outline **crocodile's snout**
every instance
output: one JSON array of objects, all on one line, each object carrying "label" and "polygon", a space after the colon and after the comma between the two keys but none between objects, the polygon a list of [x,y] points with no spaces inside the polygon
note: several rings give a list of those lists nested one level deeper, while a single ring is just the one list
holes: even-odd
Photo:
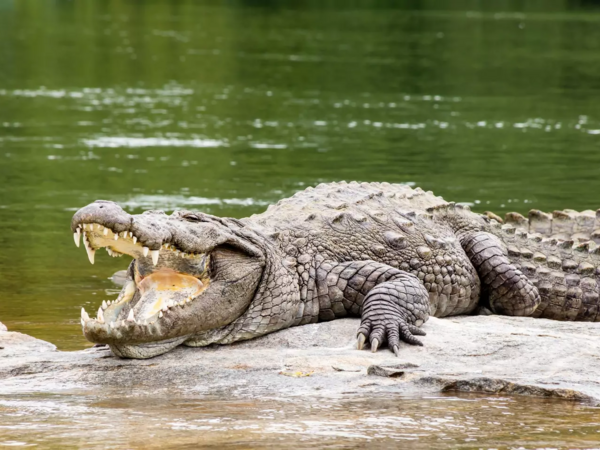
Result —
[{"label": "crocodile's snout", "polygon": [[71,223],[72,232],[76,232],[77,226],[82,223],[99,223],[117,232],[121,232],[129,229],[132,223],[133,217],[122,209],[117,203],[110,201],[102,200],[98,200],[77,211],[73,217]]}]

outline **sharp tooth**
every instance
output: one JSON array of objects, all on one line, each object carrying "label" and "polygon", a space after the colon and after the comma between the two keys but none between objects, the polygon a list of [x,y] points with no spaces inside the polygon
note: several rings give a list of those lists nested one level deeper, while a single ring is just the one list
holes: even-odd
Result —
[{"label": "sharp tooth", "polygon": [[83,224],[83,230],[85,230],[87,228],[87,224]]},{"label": "sharp tooth", "polygon": [[128,237],[133,238],[133,234],[130,230],[129,235],[130,236]]},{"label": "sharp tooth", "polygon": [[125,238],[127,237],[128,233],[129,232],[125,231],[123,232],[122,233],[122,237]]},{"label": "sharp tooth", "polygon": [[165,312],[168,310],[168,306],[166,303],[162,308],[161,310]]},{"label": "sharp tooth", "polygon": [[135,236],[133,236],[133,242],[135,245],[137,241],[137,237]]},{"label": "sharp tooth", "polygon": [[83,318],[80,319],[82,327],[86,326],[85,325],[85,322]]},{"label": "sharp tooth", "polygon": [[143,256],[146,257],[148,255],[149,249],[148,247],[143,247]]},{"label": "sharp tooth", "polygon": [[107,300],[103,300],[102,304],[102,308],[105,309],[109,306],[108,305],[106,301]]},{"label": "sharp tooth", "polygon": [[134,315],[134,313],[132,309],[131,309],[127,318],[127,321],[134,322],[136,322]]},{"label": "sharp tooth", "polygon": [[163,313],[164,312],[160,311],[158,317],[161,318],[163,317]]},{"label": "sharp tooth", "polygon": [[88,258],[91,264],[94,264],[94,260],[95,252],[96,250],[93,249],[88,246],[86,246],[86,250],[87,252]]},{"label": "sharp tooth", "polygon": [[152,253],[152,257],[153,265],[156,266],[158,262],[159,258],[159,250],[154,250],[150,253]]},{"label": "sharp tooth", "polygon": [[73,235],[75,244],[79,249],[80,245],[80,241],[81,233],[79,227]]},{"label": "sharp tooth", "polygon": [[102,307],[100,307],[98,311],[97,318],[98,322],[103,323],[104,323],[104,319]]},{"label": "sharp tooth", "polygon": [[86,321],[90,320],[89,316],[85,310],[84,307],[82,307],[81,312],[81,316],[82,320]]},{"label": "sharp tooth", "polygon": [[88,238],[86,233],[84,231],[83,235],[83,239],[84,247],[87,249],[89,247],[89,243]]},{"label": "sharp tooth", "polygon": [[131,300],[131,299],[135,293],[135,284],[133,281],[129,281],[125,287],[123,292],[123,296],[121,297],[121,301],[127,301]]},{"label": "sharp tooth", "polygon": [[114,238],[115,241],[118,240],[119,236],[118,237],[118,233],[115,233]]},{"label": "sharp tooth", "polygon": [[104,236],[107,236],[109,231],[108,227],[107,229],[106,227],[103,232]]},{"label": "sharp tooth", "polygon": [[98,224],[97,227],[98,230],[102,230],[104,227],[102,225]]}]

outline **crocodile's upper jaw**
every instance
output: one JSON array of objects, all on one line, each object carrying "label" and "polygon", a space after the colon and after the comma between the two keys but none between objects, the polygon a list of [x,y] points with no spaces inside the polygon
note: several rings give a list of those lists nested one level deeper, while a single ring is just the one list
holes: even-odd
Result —
[{"label": "crocodile's upper jaw", "polygon": [[[82,308],[81,322],[84,335],[92,342],[109,344],[116,355],[139,358],[151,357],[165,352],[194,335],[226,325],[241,315],[249,306],[262,274],[262,261],[237,246],[226,243],[218,234],[220,230],[213,224],[183,223],[181,216],[151,215],[130,216],[115,204],[95,202],[76,213],[72,225],[76,245],[82,240],[90,261],[94,263],[96,250],[104,247],[112,257],[128,255],[134,258],[129,268],[127,280],[118,298],[111,302],[103,301],[94,319]],[[200,251],[190,251],[191,243],[203,242],[195,245]],[[216,237],[216,244],[205,243]],[[150,241],[152,249],[143,244]],[[119,227],[125,231],[114,230]],[[209,236],[205,241],[203,235]]]}]

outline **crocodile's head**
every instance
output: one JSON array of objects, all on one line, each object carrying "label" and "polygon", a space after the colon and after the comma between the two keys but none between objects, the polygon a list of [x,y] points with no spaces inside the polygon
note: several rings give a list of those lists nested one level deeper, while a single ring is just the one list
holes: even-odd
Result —
[{"label": "crocodile's head", "polygon": [[129,255],[134,259],[129,267],[127,280],[117,300],[100,304],[96,318],[90,318],[82,308],[82,326],[84,334],[91,342],[109,344],[114,353],[123,357],[146,358],[166,352],[194,335],[226,326],[246,311],[254,296],[265,266],[265,251],[249,231],[236,219],[223,219],[197,212],[177,211],[170,215],[160,211],[149,211],[139,215],[130,215],[115,203],[107,201],[97,201],[79,210],[74,216],[71,225],[77,246],[82,236],[90,261],[93,265],[96,250],[104,247],[111,256]]}]

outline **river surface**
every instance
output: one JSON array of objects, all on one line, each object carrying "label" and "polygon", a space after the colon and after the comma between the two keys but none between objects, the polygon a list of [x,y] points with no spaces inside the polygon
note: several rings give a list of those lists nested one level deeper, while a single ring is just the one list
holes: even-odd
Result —
[{"label": "river surface", "polygon": [[[240,218],[264,210],[267,205],[310,185],[337,180],[382,181],[415,184],[451,200],[470,203],[477,212],[600,208],[600,10],[593,1],[528,1],[318,2],[235,1],[221,4],[195,1],[40,2],[0,0],[0,320],[9,327],[55,343],[62,351],[89,347],[81,334],[78,317],[81,306],[93,312],[103,299],[115,298],[117,291],[107,277],[128,265],[126,260],[99,254],[91,267],[83,250],[74,247],[68,223],[74,211],[95,199],[114,199],[134,214],[150,208],[198,210]],[[441,445],[443,433],[456,436],[456,427],[466,427],[467,413],[438,421],[429,432],[415,424],[470,402],[431,399],[421,402],[383,405],[388,423],[407,420],[413,425],[383,433],[384,437],[425,433],[429,444]],[[294,413],[277,415],[288,407],[273,404],[274,422],[248,421],[271,446],[295,431],[310,443],[323,423],[309,405],[300,405]],[[228,442],[207,411],[195,405],[171,405],[167,402],[137,418],[134,405],[129,421],[168,417],[175,437],[206,428],[209,435]],[[549,443],[543,410],[590,414],[587,409],[500,399],[516,414],[519,407],[544,430],[539,446]],[[560,435],[578,447],[598,430],[598,416],[588,423],[570,422]],[[256,414],[272,406],[212,402],[211,409]],[[0,414],[9,414],[12,407],[26,416],[37,400],[20,398],[13,403],[0,401]],[[327,419],[354,422],[346,415],[358,413],[361,399],[353,407],[334,406]],[[489,419],[473,419],[495,439],[489,445],[502,445],[490,405]],[[79,434],[66,435],[59,428],[39,432],[51,440],[69,437],[78,446]],[[352,428],[336,442],[341,446],[352,433],[377,436],[377,427]],[[122,411],[118,405],[86,405],[100,415]],[[3,428],[0,438],[30,442]],[[37,410],[31,418],[32,428],[44,413]]]},{"label": "river surface", "polygon": [[66,448],[120,449],[125,448],[233,448],[304,449],[387,448],[427,449],[530,448],[588,448],[600,446],[600,415],[598,409],[555,401],[469,395],[416,398],[406,397],[307,398],[229,399],[206,397],[200,399],[136,398],[135,394],[124,397],[81,395],[74,392],[60,395],[43,395],[21,396],[17,399],[0,398],[0,446]]}]

